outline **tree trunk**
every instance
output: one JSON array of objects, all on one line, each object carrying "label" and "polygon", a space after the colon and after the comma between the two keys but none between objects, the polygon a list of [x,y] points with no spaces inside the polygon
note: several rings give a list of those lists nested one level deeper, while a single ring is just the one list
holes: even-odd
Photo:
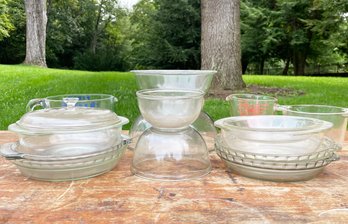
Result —
[{"label": "tree trunk", "polygon": [[262,75],[264,74],[264,67],[265,61],[263,57],[262,57],[259,62],[259,74]]},{"label": "tree trunk", "polygon": [[26,22],[26,57],[24,62],[25,64],[36,65],[44,67],[47,67],[46,62],[46,37],[47,11],[46,0],[25,0]]},{"label": "tree trunk", "polygon": [[304,51],[296,50],[294,52],[293,62],[294,66],[294,75],[304,75],[305,73],[306,55]]},{"label": "tree trunk", "polygon": [[201,0],[201,22],[202,26],[201,37],[201,64],[202,69],[213,69],[218,71],[213,80],[212,86],[212,90],[223,90],[240,89],[246,86],[242,78],[241,52],[240,31],[240,0]]},{"label": "tree trunk", "polygon": [[289,66],[290,64],[290,58],[289,56],[286,60],[285,66],[283,70],[282,75],[288,75]]},{"label": "tree trunk", "polygon": [[247,57],[243,58],[242,56],[242,74],[245,74],[246,73],[249,62],[248,59],[244,59]]}]

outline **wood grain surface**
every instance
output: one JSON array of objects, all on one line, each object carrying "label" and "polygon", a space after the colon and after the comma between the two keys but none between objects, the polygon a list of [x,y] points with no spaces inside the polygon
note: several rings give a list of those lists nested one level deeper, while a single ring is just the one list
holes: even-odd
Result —
[{"label": "wood grain surface", "polygon": [[[10,161],[0,158],[0,223],[348,223],[348,151],[340,151],[341,159],[327,166],[322,174],[311,180],[303,182],[279,183],[251,179],[227,172],[224,165],[214,152],[210,155],[213,169],[209,175],[196,180],[177,182],[166,182],[143,180],[132,175],[129,168],[133,152],[128,151],[114,170],[100,176],[83,180],[64,182],[47,182],[31,180],[23,176]],[[16,136],[10,132],[0,132],[0,144],[17,140]]]}]

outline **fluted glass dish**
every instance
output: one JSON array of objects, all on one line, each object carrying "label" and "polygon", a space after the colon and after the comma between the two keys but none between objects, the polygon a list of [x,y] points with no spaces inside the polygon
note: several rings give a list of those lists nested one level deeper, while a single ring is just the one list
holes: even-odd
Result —
[{"label": "fluted glass dish", "polygon": [[67,156],[63,157],[54,154],[50,155],[40,155],[26,154],[18,151],[19,144],[17,142],[13,143],[8,143],[0,146],[0,154],[17,166],[17,167],[23,175],[33,179],[47,181],[68,181],[88,178],[100,175],[113,169],[118,163],[125,151],[129,142],[127,137],[123,136],[120,143],[102,151],[93,153],[74,156]]},{"label": "fluted glass dish", "polygon": [[[323,143],[321,148],[326,151],[330,151],[333,153],[326,153],[324,157],[319,157],[311,158],[314,160],[288,161],[272,161],[253,159],[240,157],[230,153],[230,149],[220,141],[216,141],[216,151],[218,155],[226,165],[228,170],[234,173],[240,174],[240,175],[256,179],[281,182],[298,181],[302,181],[311,179],[319,175],[328,164],[339,159],[339,156],[332,150],[330,150],[331,145],[327,142]],[[270,158],[274,158],[274,155],[270,155]]]}]

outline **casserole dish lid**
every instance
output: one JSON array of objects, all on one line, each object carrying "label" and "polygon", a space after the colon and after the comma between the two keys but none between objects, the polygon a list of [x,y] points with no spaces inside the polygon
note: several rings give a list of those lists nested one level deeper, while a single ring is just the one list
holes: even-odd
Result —
[{"label": "casserole dish lid", "polygon": [[92,108],[68,107],[66,108],[51,108],[33,111],[25,114],[19,121],[9,126],[9,130],[11,131],[28,134],[37,134],[39,133],[43,134],[67,132],[84,131],[89,131],[108,128],[117,126],[118,127],[128,123],[128,119],[126,118],[117,116],[113,111]]}]

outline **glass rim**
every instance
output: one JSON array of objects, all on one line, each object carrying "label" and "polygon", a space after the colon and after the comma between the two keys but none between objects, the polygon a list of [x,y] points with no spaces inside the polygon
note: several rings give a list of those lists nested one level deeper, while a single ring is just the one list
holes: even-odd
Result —
[{"label": "glass rim", "polygon": [[[240,116],[224,118],[217,121],[216,120],[214,124],[218,127],[227,131],[237,130],[241,131],[256,132],[268,132],[272,133],[276,132],[284,134],[288,133],[289,134],[298,134],[315,133],[327,130],[334,125],[330,122],[313,118],[305,117],[292,116],[280,115],[260,115],[258,116]],[[264,127],[244,127],[236,125],[232,123],[247,121],[247,122],[260,119],[264,119],[264,118],[272,120],[273,119],[286,119],[305,120],[310,121],[313,123],[305,127],[293,128],[288,128],[276,127],[272,128]]]},{"label": "glass rim", "polygon": [[130,72],[134,73],[137,75],[198,75],[196,76],[203,75],[213,75],[217,73],[217,71],[215,70],[131,70]]},{"label": "glass rim", "polygon": [[[277,98],[270,96],[258,94],[254,94],[244,93],[246,94],[241,93],[239,94],[231,94],[226,97],[227,102],[228,101],[232,101],[232,99],[248,100],[253,101],[270,101],[277,102],[278,100]],[[258,99],[256,98],[261,97],[265,99]],[[248,96],[251,97],[256,97],[254,98],[248,98]],[[246,97],[243,97],[244,96]]]},{"label": "glass rim", "polygon": [[[205,92],[200,90],[195,90],[175,89],[143,89],[145,90],[140,90],[136,92],[137,97],[141,99],[151,99],[155,100],[162,99],[193,99],[200,98],[204,96]],[[164,92],[171,93],[188,93],[185,95],[171,95],[167,96],[163,95],[159,95],[151,94],[152,93],[166,93]]]},{"label": "glass rim", "polygon": [[[78,103],[84,102],[88,102],[93,101],[93,102],[97,101],[101,101],[115,99],[113,100],[117,101],[117,99],[115,96],[108,94],[59,94],[61,95],[49,96],[45,97],[42,99],[54,102],[60,102],[64,100],[64,98],[75,98],[81,96],[101,96],[101,98],[93,99],[86,99],[78,100]],[[53,98],[58,98],[61,97],[61,99],[55,99]]]},{"label": "glass rim", "polygon": [[[302,114],[306,114],[323,115],[342,115],[347,114],[348,116],[348,108],[341,107],[329,105],[323,105],[317,104],[319,105],[311,104],[300,104],[296,105],[280,105],[280,107],[283,110],[296,113]],[[341,110],[341,112],[316,112],[300,111],[292,109],[290,108],[294,108],[296,107],[312,107],[320,109],[321,108],[328,108]]]}]

